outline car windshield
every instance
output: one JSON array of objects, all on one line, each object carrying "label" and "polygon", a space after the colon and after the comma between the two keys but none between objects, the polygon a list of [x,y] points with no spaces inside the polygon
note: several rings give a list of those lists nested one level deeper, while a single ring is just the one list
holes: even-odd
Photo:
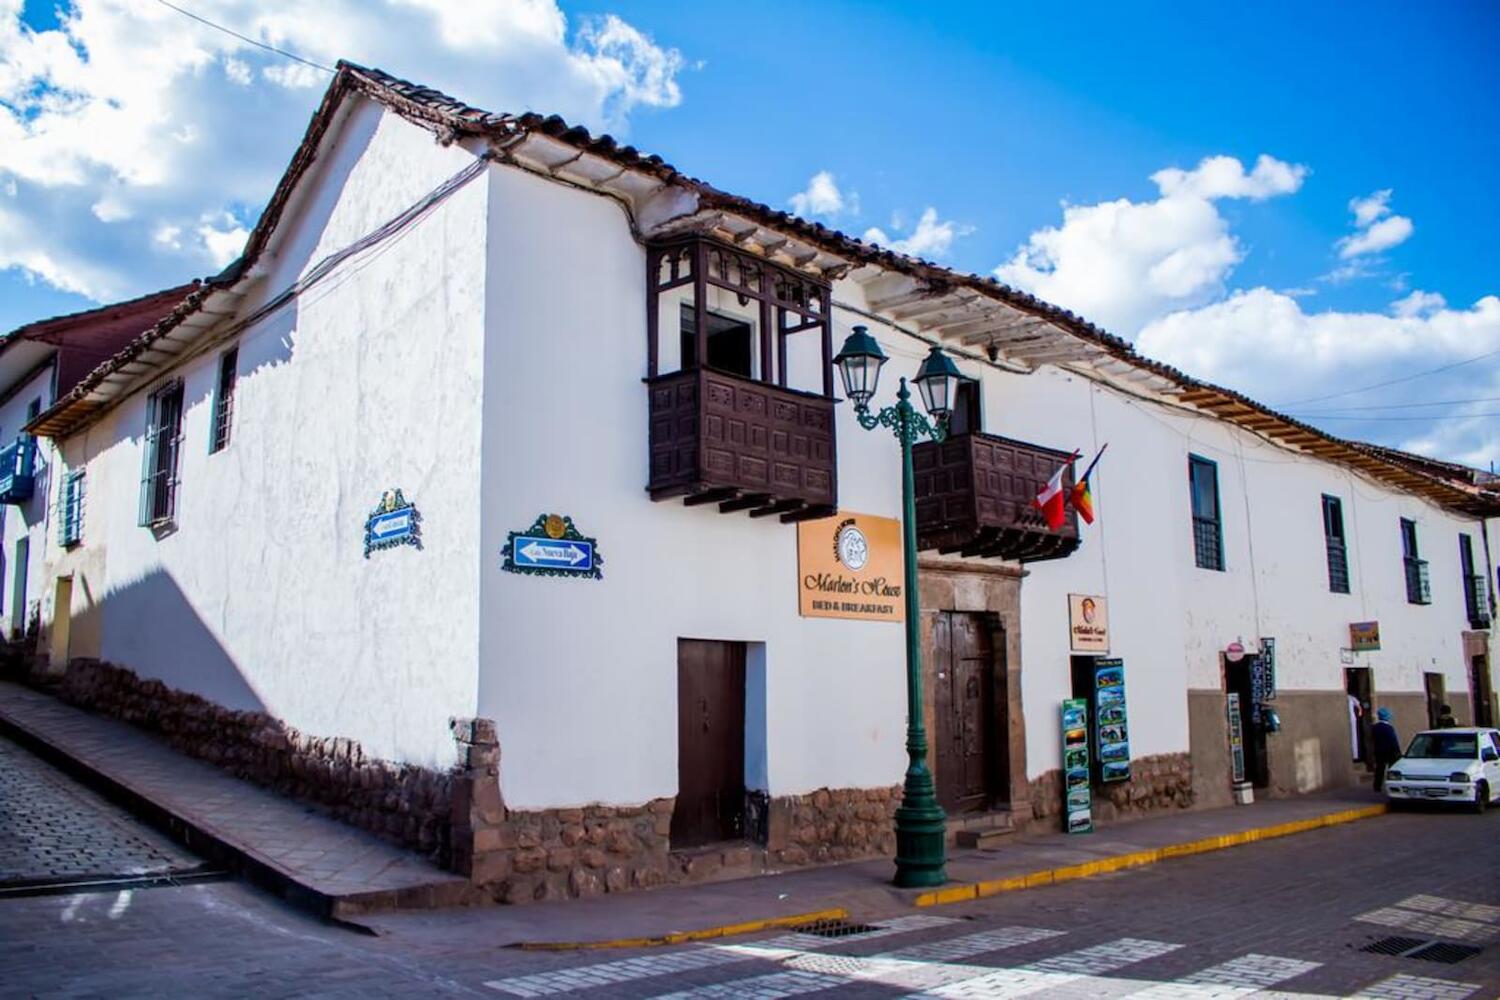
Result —
[{"label": "car windshield", "polygon": [[1477,756],[1477,748],[1476,735],[1472,733],[1420,733],[1413,738],[1405,754],[1409,758],[1465,759],[1472,760]]}]

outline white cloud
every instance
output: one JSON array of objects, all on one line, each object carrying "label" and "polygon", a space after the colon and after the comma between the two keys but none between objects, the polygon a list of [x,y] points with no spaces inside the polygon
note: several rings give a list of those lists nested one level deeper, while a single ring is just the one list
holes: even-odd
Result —
[{"label": "white cloud", "polygon": [[1411,291],[1407,296],[1392,303],[1392,311],[1394,315],[1404,318],[1423,316],[1445,309],[1447,304],[1445,297],[1438,293],[1429,293],[1419,289]]},{"label": "white cloud", "polygon": [[859,210],[858,193],[850,191],[846,194],[839,187],[833,174],[825,169],[813,175],[804,190],[793,195],[790,200],[793,213],[804,218],[812,218],[816,216],[831,217],[836,216],[847,210],[855,215]]},{"label": "white cloud", "polygon": [[[0,269],[19,268],[32,277],[100,300],[170,285],[217,267],[244,242],[242,220],[254,219],[299,138],[329,76],[184,18],[166,7],[123,0],[75,0],[64,8],[58,28],[37,33],[21,22],[22,0],[0,0],[0,189],[15,196],[0,202]],[[592,128],[622,131],[634,112],[680,104],[681,56],[614,15],[587,20],[573,30],[554,0],[329,0],[314,5],[285,0],[196,0],[194,12],[264,42],[331,66],[341,55],[441,89],[493,111],[552,111]],[[174,227],[174,239],[156,239]]]},{"label": "white cloud", "polygon": [[1353,235],[1340,240],[1338,245],[1341,258],[1346,260],[1363,255],[1377,253],[1400,244],[1412,235],[1415,227],[1409,218],[1402,216],[1391,216],[1381,220]]},{"label": "white cloud", "polygon": [[[935,207],[927,207],[920,216],[916,226],[908,236],[894,239],[879,227],[871,227],[863,235],[863,240],[897,252],[923,258],[942,258],[948,254],[955,239],[968,235],[973,232],[973,227],[950,220],[939,220]],[[902,220],[900,214],[892,214],[892,229],[898,228]]]},{"label": "white cloud", "polygon": [[1237,159],[1225,156],[1207,157],[1191,172],[1171,167],[1152,175],[1161,197],[1144,203],[1121,199],[1090,205],[1064,205],[1062,225],[1035,231],[1009,261],[994,270],[999,279],[1074,310],[1129,337],[1151,319],[1170,310],[1204,303],[1223,292],[1224,281],[1245,253],[1214,202],[1228,197],[1260,200],[1297,191],[1309,169],[1262,155],[1249,173]]},{"label": "white cloud", "polygon": [[[1348,203],[1355,220],[1356,232],[1336,242],[1340,258],[1347,261],[1386,250],[1405,242],[1414,232],[1414,226],[1410,218],[1392,214],[1389,205],[1394,190],[1384,189],[1362,198],[1354,198]],[[1347,264],[1329,276],[1336,281],[1359,276],[1369,272]]]},{"label": "white cloud", "polygon": [[[1500,434],[1493,419],[1470,418],[1467,413],[1493,411],[1494,405],[1427,408],[1435,400],[1472,398],[1500,394],[1476,390],[1476,381],[1495,382],[1494,363],[1469,365],[1407,381],[1407,377],[1500,350],[1500,297],[1489,294],[1466,309],[1450,309],[1441,295],[1418,291],[1392,303],[1390,312],[1305,312],[1299,302],[1285,294],[1259,286],[1205,307],[1175,312],[1145,326],[1136,344],[1145,353],[1196,375],[1228,385],[1344,436],[1382,441],[1454,460],[1483,463],[1500,458]],[[1324,398],[1347,390],[1395,380],[1396,384],[1373,391]]]},{"label": "white cloud", "polygon": [[1297,191],[1308,173],[1308,167],[1285,163],[1263,153],[1258,158],[1253,170],[1247,173],[1238,159],[1222,155],[1205,158],[1192,172],[1177,168],[1165,168],[1150,177],[1165,197],[1190,197],[1207,200],[1223,198],[1246,198],[1260,200]]}]

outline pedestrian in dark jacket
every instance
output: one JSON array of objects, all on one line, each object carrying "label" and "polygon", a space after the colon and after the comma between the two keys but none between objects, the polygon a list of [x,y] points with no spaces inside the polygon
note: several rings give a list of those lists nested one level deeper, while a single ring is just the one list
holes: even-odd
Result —
[{"label": "pedestrian in dark jacket", "polygon": [[1390,710],[1386,708],[1380,708],[1377,712],[1377,721],[1372,728],[1372,739],[1375,759],[1374,788],[1379,792],[1383,787],[1386,770],[1402,756],[1402,750],[1398,734],[1391,721],[1392,717]]},{"label": "pedestrian in dark jacket", "polygon": [[1440,706],[1440,713],[1437,722],[1437,728],[1455,728],[1457,725],[1456,719],[1449,705],[1445,704]]}]

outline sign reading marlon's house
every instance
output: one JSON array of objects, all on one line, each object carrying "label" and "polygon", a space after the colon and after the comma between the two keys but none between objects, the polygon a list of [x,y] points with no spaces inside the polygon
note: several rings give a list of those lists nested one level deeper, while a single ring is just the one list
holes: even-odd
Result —
[{"label": "sign reading marlon's house", "polygon": [[1081,653],[1109,651],[1107,600],[1101,596],[1069,594],[1069,622],[1071,651]]},{"label": "sign reading marlon's house", "polygon": [[799,612],[803,616],[901,622],[905,621],[902,547],[900,523],[894,519],[844,512],[832,517],[798,523]]}]

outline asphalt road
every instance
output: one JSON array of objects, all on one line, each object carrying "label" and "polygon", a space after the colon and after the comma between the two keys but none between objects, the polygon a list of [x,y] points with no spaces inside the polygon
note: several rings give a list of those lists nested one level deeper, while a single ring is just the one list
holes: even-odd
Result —
[{"label": "asphalt road", "polygon": [[[873,929],[841,938],[786,934],[642,951],[531,953],[498,948],[484,938],[483,921],[424,921],[420,927],[376,939],[325,925],[238,881],[0,899],[0,996],[474,996],[491,998],[545,996],[774,998],[818,994],[833,997],[1063,998],[1180,1000],[1256,996],[1365,996],[1430,1000],[1500,996],[1500,814],[1403,813],[1118,874],[876,921]],[[7,872],[16,869],[18,830],[38,853],[55,834],[85,845],[81,858],[152,866],[192,862],[52,771],[0,744],[0,771],[23,772],[26,792],[47,815],[45,824],[16,803],[14,785],[0,775],[0,845],[8,845]]]}]

